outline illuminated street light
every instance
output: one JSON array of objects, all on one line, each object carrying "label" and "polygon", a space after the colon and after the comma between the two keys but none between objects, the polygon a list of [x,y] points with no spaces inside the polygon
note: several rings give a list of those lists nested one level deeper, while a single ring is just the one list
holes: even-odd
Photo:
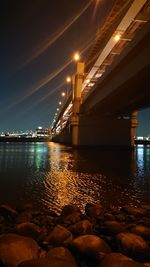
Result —
[{"label": "illuminated street light", "polygon": [[57,111],[59,111],[59,108],[57,108]]},{"label": "illuminated street light", "polygon": [[75,61],[79,61],[80,59],[80,57],[79,53],[75,53],[74,55],[74,59]]},{"label": "illuminated street light", "polygon": [[59,105],[63,104],[61,103],[63,102],[59,101]]},{"label": "illuminated street light", "polygon": [[65,97],[66,95],[65,91],[64,93],[63,91],[61,94],[62,97]]},{"label": "illuminated street light", "polygon": [[66,79],[67,83],[70,83],[71,81],[71,77],[69,75]]},{"label": "illuminated street light", "polygon": [[115,41],[118,42],[120,40],[121,36],[120,34],[116,34],[114,38]]}]

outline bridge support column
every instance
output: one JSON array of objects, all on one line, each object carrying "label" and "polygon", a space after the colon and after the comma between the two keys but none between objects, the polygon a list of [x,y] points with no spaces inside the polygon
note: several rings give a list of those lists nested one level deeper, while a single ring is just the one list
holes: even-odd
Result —
[{"label": "bridge support column", "polygon": [[135,112],[129,116],[123,116],[116,118],[118,117],[112,116],[106,116],[90,114],[83,114],[79,116],[78,138],[78,145],[81,146],[94,146],[115,147],[121,147],[132,148],[134,145],[135,128],[137,127],[137,119],[136,117],[137,113]]},{"label": "bridge support column", "polygon": [[79,142],[79,116],[81,101],[81,92],[83,79],[84,71],[84,63],[80,62],[78,62],[77,65],[77,72],[75,76],[75,82],[73,86],[73,112],[71,120],[72,132],[72,145],[74,146],[78,146]]},{"label": "bridge support column", "polygon": [[135,137],[136,129],[138,125],[137,115],[138,113],[139,112],[135,111],[131,114],[131,147],[135,146],[134,145],[134,141]]}]

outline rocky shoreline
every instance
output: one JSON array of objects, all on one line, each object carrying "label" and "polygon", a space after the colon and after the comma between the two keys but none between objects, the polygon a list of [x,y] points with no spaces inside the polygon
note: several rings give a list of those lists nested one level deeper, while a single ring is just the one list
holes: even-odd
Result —
[{"label": "rocky shoreline", "polygon": [[3,267],[127,267],[150,266],[150,205],[144,205],[138,208],[126,206],[120,209],[110,208],[104,209],[100,205],[86,204],[84,214],[75,205],[68,205],[63,208],[60,215],[50,211],[39,211],[34,209],[31,205],[27,205],[19,209],[14,209],[6,205],[0,205],[0,266]]}]

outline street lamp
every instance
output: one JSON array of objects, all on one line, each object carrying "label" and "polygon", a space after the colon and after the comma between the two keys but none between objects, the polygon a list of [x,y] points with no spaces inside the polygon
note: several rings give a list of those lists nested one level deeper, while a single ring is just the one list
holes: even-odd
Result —
[{"label": "street lamp", "polygon": [[61,94],[62,97],[65,97],[66,95],[65,91],[64,93],[63,91]]},{"label": "street lamp", "polygon": [[70,83],[71,81],[71,77],[69,75],[66,79],[67,83]]},{"label": "street lamp", "polygon": [[114,38],[115,41],[118,42],[120,40],[121,36],[120,34],[116,34]]},{"label": "street lamp", "polygon": [[59,101],[59,105],[63,104],[61,103],[63,102]]},{"label": "street lamp", "polygon": [[74,57],[73,57],[76,62],[80,60],[80,56],[79,53],[76,52],[74,55]]}]

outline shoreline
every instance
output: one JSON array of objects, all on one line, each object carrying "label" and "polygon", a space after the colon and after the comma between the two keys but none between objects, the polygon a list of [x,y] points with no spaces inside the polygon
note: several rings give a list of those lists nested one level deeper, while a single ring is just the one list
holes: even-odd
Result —
[{"label": "shoreline", "polygon": [[100,205],[96,205],[87,203],[83,214],[77,206],[71,205],[64,206],[59,216],[54,212],[48,210],[46,211],[34,209],[31,205],[27,205],[21,208],[12,208],[7,205],[0,205],[0,262],[6,267],[16,266],[17,267],[49,267],[54,266],[67,267],[112,267],[119,266],[124,267],[128,266],[143,267],[150,266],[150,205],[143,205],[137,208],[129,206],[123,207],[119,209],[112,207],[105,209]]},{"label": "shoreline", "polygon": [[51,138],[49,137],[39,137],[41,138],[37,137],[33,137],[29,138],[23,137],[17,138],[19,137],[0,137],[0,142],[50,142],[51,140]]}]

